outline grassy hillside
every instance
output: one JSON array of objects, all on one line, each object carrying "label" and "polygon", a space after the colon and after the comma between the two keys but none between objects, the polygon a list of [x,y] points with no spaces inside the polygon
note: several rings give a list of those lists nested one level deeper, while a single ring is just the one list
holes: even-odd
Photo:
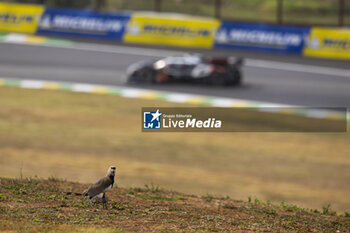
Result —
[{"label": "grassy hillside", "polygon": [[283,201],[299,205],[306,208],[317,208],[322,212],[322,207],[331,204],[332,209],[339,211],[350,211],[350,156],[349,133],[178,133],[142,133],[140,128],[141,120],[141,107],[160,106],[190,106],[151,100],[129,99],[112,96],[73,93],[56,91],[30,90],[1,87],[0,95],[0,176],[13,178],[38,176],[46,178],[52,176],[86,183],[90,183],[104,175],[109,165],[118,166],[117,179],[119,187],[141,187],[145,184],[155,183],[167,189],[199,195],[213,194],[246,200],[248,196],[277,204]]},{"label": "grassy hillside", "polygon": [[92,204],[79,195],[88,185],[63,181],[53,178],[47,180],[35,179],[10,179],[0,178],[0,229],[4,231],[29,232],[41,231],[72,232],[128,232],[132,231],[143,232],[196,232],[200,231],[205,232],[211,231],[220,232],[238,230],[242,231],[305,232],[344,232],[350,229],[350,215],[342,216],[336,216],[333,212],[326,208],[321,212],[302,209],[294,205],[282,204],[278,206],[263,202],[257,199],[248,202],[233,200],[229,198],[218,198],[210,195],[202,196],[186,195],[175,192],[166,191],[154,186],[147,186],[143,188],[114,188],[108,193],[110,199],[107,210],[102,209],[101,205]]},{"label": "grassy hillside", "polygon": [[[283,22],[294,24],[313,24],[338,25],[338,1],[332,0],[283,0]],[[262,21],[276,23],[277,21],[276,11],[277,7],[277,0],[223,0],[222,3],[221,17],[225,19],[235,20],[260,22]],[[190,1],[184,0],[161,0],[161,10],[164,12],[169,12],[182,13],[194,15],[214,17],[215,11],[213,0],[194,0]],[[129,0],[105,0],[105,5],[102,10],[105,11],[118,11],[122,10],[141,11],[155,11],[155,1]],[[69,1],[65,0],[48,0],[46,5],[51,6],[70,7],[86,9],[92,7],[92,0]],[[344,20],[346,25],[350,25],[350,4],[345,0],[345,5]],[[18,2],[35,3],[35,0],[26,1],[12,0],[2,0],[2,2]]]},{"label": "grassy hillside", "polygon": [[[331,0],[310,0],[306,1],[302,0],[283,0],[283,20],[285,23],[304,24],[322,24],[337,25],[338,21],[338,2]],[[277,8],[277,1],[273,0],[224,0],[222,1],[221,17],[225,19],[248,21],[253,21],[257,22],[261,21],[272,22],[277,22],[276,10]],[[198,0],[194,1],[178,0],[161,0],[161,8],[163,12],[170,12],[183,13],[187,14],[213,17],[215,13],[214,5],[214,1],[210,0]],[[148,2],[137,0],[107,0],[105,10],[109,11],[126,10],[140,10],[155,11],[154,1]],[[350,10],[350,4],[346,3],[345,6],[345,23],[350,25],[350,18],[349,14]]]}]

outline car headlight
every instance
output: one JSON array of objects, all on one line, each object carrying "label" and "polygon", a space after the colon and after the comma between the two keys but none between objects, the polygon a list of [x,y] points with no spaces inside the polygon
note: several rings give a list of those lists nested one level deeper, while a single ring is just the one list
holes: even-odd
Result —
[{"label": "car headlight", "polygon": [[166,67],[166,62],[164,60],[160,60],[154,63],[154,67],[157,71],[158,70],[162,69]]}]

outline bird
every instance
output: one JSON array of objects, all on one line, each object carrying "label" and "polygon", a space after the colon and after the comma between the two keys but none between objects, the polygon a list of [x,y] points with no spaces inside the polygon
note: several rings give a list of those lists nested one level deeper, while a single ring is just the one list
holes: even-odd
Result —
[{"label": "bird", "polygon": [[100,179],[95,183],[93,184],[86,190],[83,193],[86,199],[98,198],[102,199],[103,206],[106,210],[107,208],[107,200],[106,192],[110,190],[113,187],[114,183],[115,174],[116,170],[116,166],[110,166],[107,172],[106,176]]}]

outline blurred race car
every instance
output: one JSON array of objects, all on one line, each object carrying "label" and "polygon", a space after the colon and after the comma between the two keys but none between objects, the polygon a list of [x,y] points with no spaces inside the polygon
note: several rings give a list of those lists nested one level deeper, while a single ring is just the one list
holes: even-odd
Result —
[{"label": "blurred race car", "polygon": [[243,61],[241,58],[227,57],[221,58],[217,57],[190,55],[186,55],[182,56],[173,56],[151,61],[142,61],[129,66],[126,72],[127,83],[157,83],[180,82],[200,82],[212,85],[218,85],[222,86],[229,85],[239,85],[242,81],[241,68]]}]

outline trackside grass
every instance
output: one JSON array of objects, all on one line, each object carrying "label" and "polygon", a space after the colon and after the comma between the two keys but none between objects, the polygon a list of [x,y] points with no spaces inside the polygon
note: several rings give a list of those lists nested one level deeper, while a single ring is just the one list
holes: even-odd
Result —
[{"label": "trackside grass", "polygon": [[117,182],[120,187],[139,187],[152,183],[171,190],[203,196],[229,196],[233,199],[247,200],[248,196],[277,204],[283,201],[306,208],[318,209],[321,213],[324,208],[341,213],[350,210],[350,156],[349,133],[186,133],[141,133],[141,107],[151,107],[190,106],[151,100],[129,99],[112,96],[38,90],[28,90],[16,88],[0,87],[0,177],[20,178],[18,177],[55,177],[85,183],[90,183],[103,176],[110,165],[117,165]]},{"label": "trackside grass", "polygon": [[350,227],[349,217],[343,216],[337,216],[330,212],[321,213],[316,211],[302,209],[296,206],[283,203],[279,206],[270,204],[257,199],[246,202],[233,200],[227,197],[223,198],[214,197],[209,195],[203,196],[187,195],[162,189],[158,187],[150,186],[143,188],[114,188],[109,194],[109,210],[104,210],[101,206],[90,204],[78,193],[87,188],[86,184],[64,181],[57,179],[10,179],[0,178],[0,226],[1,230],[21,232],[109,232],[215,232],[241,231],[245,232],[256,231],[283,232],[346,232]]}]

